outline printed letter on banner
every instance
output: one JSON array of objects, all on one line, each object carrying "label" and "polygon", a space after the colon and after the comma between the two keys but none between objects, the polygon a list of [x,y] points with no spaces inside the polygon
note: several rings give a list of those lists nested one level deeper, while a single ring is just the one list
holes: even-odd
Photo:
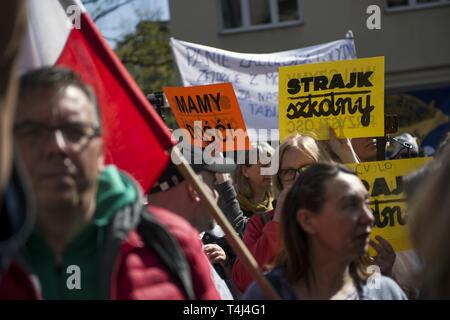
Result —
[{"label": "printed letter on banner", "polygon": [[250,148],[245,125],[236,96],[231,83],[216,84],[187,87],[164,87],[163,89],[172,110],[180,128],[185,129],[185,133],[189,132],[189,137],[186,137],[192,145],[205,147],[210,143],[216,141],[222,143],[223,151],[246,150]]},{"label": "printed letter on banner", "polygon": [[[367,162],[356,164],[345,164],[350,168],[355,171],[368,190],[370,197],[370,205],[375,219],[371,237],[373,239],[378,235],[389,241],[395,251],[400,251],[412,249],[409,233],[408,222],[408,217],[406,211],[406,197],[403,186],[403,176],[416,170],[432,159],[429,157],[385,161]],[[368,252],[372,255],[378,255],[370,246]]]},{"label": "printed letter on banner", "polygon": [[338,138],[367,137],[384,136],[384,57],[376,57],[341,61],[328,62],[279,68],[279,117],[280,141],[294,133],[302,133],[311,135],[319,140],[329,140],[329,127],[333,128]]}]

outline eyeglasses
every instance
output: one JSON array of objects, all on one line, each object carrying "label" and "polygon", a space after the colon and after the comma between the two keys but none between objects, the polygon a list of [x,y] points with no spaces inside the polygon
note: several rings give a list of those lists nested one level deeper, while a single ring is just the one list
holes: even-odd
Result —
[{"label": "eyeglasses", "polygon": [[14,125],[14,131],[15,137],[32,146],[37,147],[48,141],[54,131],[59,131],[67,145],[74,149],[80,149],[86,145],[92,138],[99,136],[101,132],[100,128],[91,124],[81,123],[69,123],[56,126],[50,126],[46,124],[35,122],[26,122]]},{"label": "eyeglasses", "polygon": [[306,164],[308,165],[301,166],[300,168],[294,169],[280,169],[277,174],[280,179],[286,181],[292,180],[295,179],[297,173],[301,173],[303,171],[307,169],[307,167],[311,164]]}]

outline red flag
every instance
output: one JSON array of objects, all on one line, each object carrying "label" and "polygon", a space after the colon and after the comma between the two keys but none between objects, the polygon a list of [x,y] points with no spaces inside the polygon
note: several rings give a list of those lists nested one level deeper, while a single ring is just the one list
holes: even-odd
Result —
[{"label": "red flag", "polygon": [[28,4],[28,25],[27,40],[23,48],[20,66],[21,72],[46,65],[54,65],[65,66],[77,72],[83,80],[94,88],[102,114],[102,123],[104,128],[105,158],[107,164],[113,164],[132,175],[141,185],[144,191],[148,191],[168,163],[169,157],[166,151],[174,145],[169,130],[103,37],[93,21],[78,0],[50,1],[31,0]]}]

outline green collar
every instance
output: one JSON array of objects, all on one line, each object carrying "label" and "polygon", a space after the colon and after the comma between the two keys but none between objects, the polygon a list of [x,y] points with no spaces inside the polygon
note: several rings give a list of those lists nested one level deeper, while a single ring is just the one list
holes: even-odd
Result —
[{"label": "green collar", "polygon": [[[25,253],[28,260],[39,279],[42,287],[42,295],[44,299],[99,299],[99,276],[100,263],[103,250],[103,243],[105,227],[119,210],[135,202],[137,198],[137,191],[133,184],[126,176],[122,174],[113,166],[109,166],[99,175],[98,188],[96,196],[96,209],[93,220],[75,236],[65,248],[61,257],[56,257],[44,240],[42,234],[35,229],[25,245]],[[73,265],[78,266],[80,271],[80,281],[81,289],[70,289],[67,284],[73,279],[68,267]]]},{"label": "green collar", "polygon": [[114,166],[107,166],[104,172],[99,175],[99,179],[98,188],[96,196],[96,210],[94,216],[94,222],[99,228],[107,225],[113,215],[122,208],[136,200],[137,196],[137,192],[132,182]]}]

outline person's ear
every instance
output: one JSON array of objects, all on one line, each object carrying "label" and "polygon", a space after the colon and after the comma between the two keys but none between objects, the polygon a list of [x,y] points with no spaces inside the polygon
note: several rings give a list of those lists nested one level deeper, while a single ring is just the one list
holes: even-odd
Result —
[{"label": "person's ear", "polygon": [[200,202],[200,198],[198,194],[194,188],[193,188],[191,184],[187,183],[186,184],[186,191],[188,195],[189,199],[190,199],[195,202]]},{"label": "person's ear", "polygon": [[101,153],[98,158],[97,162],[98,170],[100,173],[104,172],[105,168],[105,158],[103,153]]},{"label": "person's ear", "polygon": [[297,210],[296,217],[297,222],[306,233],[311,234],[315,234],[316,232],[314,221],[314,213],[307,209],[302,208]]},{"label": "person's ear", "polygon": [[244,177],[248,179],[249,175],[248,177],[248,169],[250,169],[246,166],[244,164],[241,168],[241,172]]}]

